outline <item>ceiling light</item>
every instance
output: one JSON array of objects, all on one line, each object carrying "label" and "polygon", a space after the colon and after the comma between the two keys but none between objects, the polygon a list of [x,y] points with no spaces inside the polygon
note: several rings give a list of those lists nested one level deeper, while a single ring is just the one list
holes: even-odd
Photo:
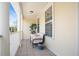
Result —
[{"label": "ceiling light", "polygon": [[31,14],[35,12],[33,11],[29,11]]}]

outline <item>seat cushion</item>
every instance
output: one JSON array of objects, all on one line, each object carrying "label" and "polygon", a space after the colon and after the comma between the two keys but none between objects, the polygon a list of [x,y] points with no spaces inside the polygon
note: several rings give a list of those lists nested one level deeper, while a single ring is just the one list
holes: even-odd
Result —
[{"label": "seat cushion", "polygon": [[38,43],[42,42],[41,38],[40,40],[36,39],[37,40],[33,40],[33,43]]},{"label": "seat cushion", "polygon": [[43,39],[43,34],[39,33],[35,33],[37,34],[31,34],[31,40],[36,39]]}]

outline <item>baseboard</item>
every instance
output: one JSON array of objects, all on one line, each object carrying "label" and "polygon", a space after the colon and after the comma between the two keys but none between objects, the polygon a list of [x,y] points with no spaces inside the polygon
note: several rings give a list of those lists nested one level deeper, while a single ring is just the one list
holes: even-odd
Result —
[{"label": "baseboard", "polygon": [[49,50],[57,56],[62,56],[54,50],[49,48],[50,47],[47,47]]}]

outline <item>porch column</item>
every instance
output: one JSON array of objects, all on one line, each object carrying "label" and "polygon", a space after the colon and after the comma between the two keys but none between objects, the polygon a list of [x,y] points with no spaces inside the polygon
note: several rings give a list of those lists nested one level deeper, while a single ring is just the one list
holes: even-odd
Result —
[{"label": "porch column", "polygon": [[0,2],[0,36],[1,34],[2,38],[0,41],[1,42],[0,45],[0,51],[1,49],[0,54],[3,56],[9,56],[10,54],[10,46],[9,33],[9,3],[7,2]]}]

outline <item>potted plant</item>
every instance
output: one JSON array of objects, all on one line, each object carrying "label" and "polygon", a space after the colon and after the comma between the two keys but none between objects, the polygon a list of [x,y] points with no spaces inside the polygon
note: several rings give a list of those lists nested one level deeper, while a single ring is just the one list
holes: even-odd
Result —
[{"label": "potted plant", "polygon": [[37,28],[36,24],[32,24],[30,27],[30,30],[32,34],[36,33],[36,28]]}]

